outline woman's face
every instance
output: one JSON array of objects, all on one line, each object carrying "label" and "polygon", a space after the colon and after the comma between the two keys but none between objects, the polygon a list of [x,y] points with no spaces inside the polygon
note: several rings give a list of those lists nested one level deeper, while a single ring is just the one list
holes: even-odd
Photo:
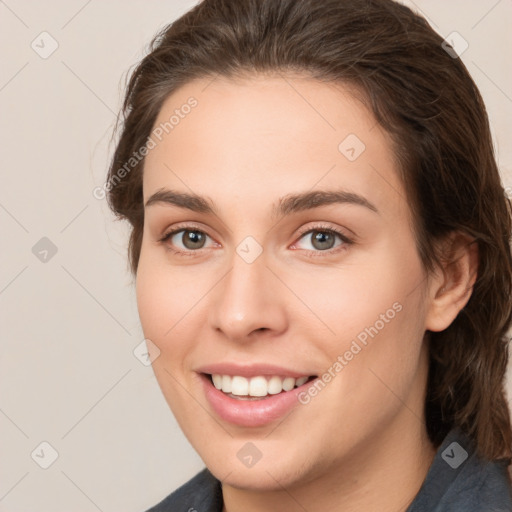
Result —
[{"label": "woman's face", "polygon": [[165,397],[186,436],[216,477],[231,485],[256,489],[286,487],[310,480],[350,461],[352,469],[382,445],[395,446],[405,432],[424,432],[423,405],[427,371],[427,352],[423,339],[429,316],[428,282],[416,250],[409,205],[398,175],[390,141],[368,110],[345,89],[306,79],[256,76],[249,80],[208,79],[189,83],[166,100],[156,122],[145,164],[143,183],[145,210],[144,231],[137,277],[137,300],[144,334],[151,342],[154,370]]}]

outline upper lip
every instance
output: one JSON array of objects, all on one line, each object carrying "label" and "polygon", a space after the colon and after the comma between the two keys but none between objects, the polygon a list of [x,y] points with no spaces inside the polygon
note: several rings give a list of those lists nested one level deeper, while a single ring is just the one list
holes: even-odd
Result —
[{"label": "upper lip", "polygon": [[218,363],[214,363],[202,366],[194,370],[199,373],[210,374],[228,375],[233,376],[242,376],[248,378],[258,376],[282,376],[298,378],[307,376],[308,377],[316,375],[314,372],[303,371],[299,371],[277,365],[256,363],[242,365],[237,363],[222,362]]}]

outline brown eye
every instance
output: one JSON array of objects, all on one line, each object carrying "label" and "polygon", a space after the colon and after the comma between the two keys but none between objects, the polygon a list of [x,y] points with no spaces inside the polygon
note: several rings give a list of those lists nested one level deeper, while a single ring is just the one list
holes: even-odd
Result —
[{"label": "brown eye", "polygon": [[160,241],[170,246],[178,252],[193,251],[204,248],[207,238],[209,238],[207,234],[197,229],[185,229],[181,228],[167,233]]},{"label": "brown eye", "polygon": [[315,230],[310,232],[312,245],[315,249],[322,250],[326,250],[330,249],[334,246],[335,242],[336,235],[328,231],[323,231]]},{"label": "brown eye", "polygon": [[340,246],[348,246],[352,241],[342,234],[330,228],[324,228],[318,227],[309,230],[303,233],[299,240],[301,244],[305,244],[305,247],[298,247],[312,253],[333,252]]},{"label": "brown eye", "polygon": [[199,249],[203,247],[205,242],[205,234],[199,231],[186,230],[182,230],[183,234],[181,237],[181,240],[185,248],[193,250],[194,249]]}]

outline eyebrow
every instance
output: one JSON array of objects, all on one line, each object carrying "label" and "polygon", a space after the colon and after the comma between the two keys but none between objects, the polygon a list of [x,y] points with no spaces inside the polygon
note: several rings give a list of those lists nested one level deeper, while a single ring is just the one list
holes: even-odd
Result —
[{"label": "eyebrow", "polygon": [[[364,207],[375,213],[379,214],[378,208],[361,195],[343,190],[331,191],[333,190],[318,190],[294,194],[290,194],[280,198],[276,204],[272,206],[272,217],[285,216],[293,213],[333,204],[351,204]],[[168,189],[160,189],[150,196],[145,204],[145,208],[157,204],[166,204],[175,206],[199,213],[218,215],[218,211],[214,203],[210,198],[197,195],[193,193],[188,193],[180,192]]]}]

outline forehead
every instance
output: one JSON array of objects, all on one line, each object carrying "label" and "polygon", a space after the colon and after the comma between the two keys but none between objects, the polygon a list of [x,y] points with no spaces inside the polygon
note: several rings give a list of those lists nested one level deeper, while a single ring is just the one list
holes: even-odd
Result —
[{"label": "forehead", "polygon": [[144,172],[144,201],[159,188],[168,188],[208,195],[213,198],[238,197],[241,202],[258,197],[260,202],[270,195],[281,196],[294,192],[319,188],[342,188],[372,197],[372,202],[404,209],[405,194],[396,169],[396,160],[390,138],[380,127],[373,116],[353,92],[344,86],[324,83],[310,78],[291,76],[255,76],[242,79],[206,78],[188,83],[168,97],[160,111],[152,132],[154,147],[146,157]]}]

